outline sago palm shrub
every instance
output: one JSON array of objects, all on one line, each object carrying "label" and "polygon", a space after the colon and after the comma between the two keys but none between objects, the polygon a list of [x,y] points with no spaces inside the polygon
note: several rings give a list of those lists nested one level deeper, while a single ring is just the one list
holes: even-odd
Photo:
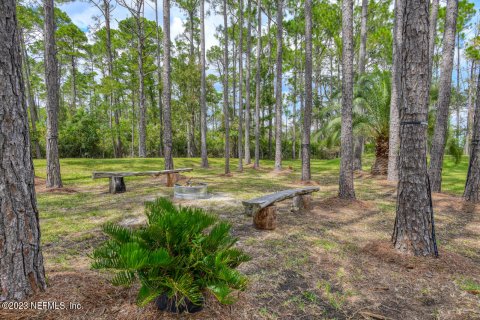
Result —
[{"label": "sago palm shrub", "polygon": [[235,302],[232,293],[237,290],[244,290],[248,279],[235,269],[242,263],[249,260],[248,256],[239,249],[234,247],[237,239],[230,235],[231,226],[225,222],[221,222],[214,216],[206,213],[200,209],[182,207],[178,208],[168,199],[160,198],[152,202],[146,204],[147,223],[144,227],[133,230],[115,224],[107,224],[102,229],[110,238],[93,252],[92,268],[113,270],[116,274],[110,281],[115,285],[129,286],[138,280],[141,285],[138,295],[138,302],[141,306],[157,298],[158,308],[175,312],[190,311],[198,311],[195,307],[203,304],[205,291],[210,291],[221,303],[228,304]]}]

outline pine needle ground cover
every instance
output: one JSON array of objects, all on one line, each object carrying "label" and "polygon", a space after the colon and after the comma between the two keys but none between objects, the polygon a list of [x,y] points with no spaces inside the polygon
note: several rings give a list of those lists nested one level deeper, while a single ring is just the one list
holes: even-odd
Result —
[{"label": "pine needle ground cover", "polygon": [[[312,161],[313,179],[321,191],[313,195],[313,211],[291,214],[289,200],[279,204],[278,225],[276,230],[267,232],[254,229],[251,220],[243,214],[242,200],[285,189],[300,186],[300,162],[284,161],[284,171],[272,173],[273,162],[263,160],[259,171],[247,166],[242,174],[234,171],[231,177],[223,176],[223,159],[210,159],[210,169],[200,169],[200,159],[175,159],[175,167],[193,167],[194,171],[186,175],[194,181],[208,183],[212,198],[193,202],[174,200],[174,204],[201,208],[230,223],[232,236],[239,238],[237,246],[250,256],[251,260],[239,266],[239,271],[250,280],[245,291],[235,293],[236,303],[226,307],[211,296],[206,297],[204,310],[186,318],[199,319],[363,319],[375,315],[390,319],[480,319],[480,299],[478,293],[480,281],[480,208],[464,204],[460,197],[463,190],[468,160],[464,157],[458,166],[448,157],[445,162],[443,189],[445,193],[433,195],[440,258],[436,260],[399,256],[389,246],[395,213],[396,186],[381,178],[371,176],[368,171],[374,159],[368,158],[364,164],[364,172],[355,175],[355,184],[358,202],[344,202],[335,198],[338,188],[338,160]],[[112,223],[131,228],[138,228],[146,224],[145,202],[173,195],[173,189],[164,187],[164,178],[137,177],[127,178],[127,193],[114,195],[108,194],[108,180],[91,180],[91,171],[109,170],[128,171],[155,170],[163,168],[163,159],[117,159],[113,160],[63,159],[61,163],[66,190],[46,192],[44,185],[45,161],[35,161],[37,198],[39,205],[44,256],[49,288],[35,297],[36,301],[68,301],[82,304],[80,310],[37,311],[31,310],[0,310],[0,318],[19,319],[39,318],[44,319],[177,319],[174,315],[158,312],[152,302],[141,308],[137,304],[138,283],[129,289],[110,285],[111,273],[91,269],[89,255],[107,239],[102,230],[103,224]]]}]

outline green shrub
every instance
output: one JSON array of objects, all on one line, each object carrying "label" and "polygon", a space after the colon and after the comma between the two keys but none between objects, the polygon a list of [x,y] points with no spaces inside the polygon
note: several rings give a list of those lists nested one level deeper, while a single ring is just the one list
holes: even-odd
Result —
[{"label": "green shrub", "polygon": [[190,302],[199,306],[203,300],[203,293],[208,290],[222,303],[229,304],[234,302],[231,292],[238,290],[244,290],[248,279],[235,269],[243,262],[248,261],[249,257],[239,249],[233,247],[237,240],[230,235],[231,226],[225,222],[220,222],[215,216],[207,214],[202,209],[175,207],[169,199],[160,198],[152,202],[146,204],[147,225],[139,229],[132,230],[113,224],[104,225],[103,231],[111,238],[93,252],[92,268],[114,270],[116,274],[111,281],[115,285],[131,286],[138,278],[141,285],[138,295],[138,304],[143,305],[164,294],[176,302],[178,308]]}]

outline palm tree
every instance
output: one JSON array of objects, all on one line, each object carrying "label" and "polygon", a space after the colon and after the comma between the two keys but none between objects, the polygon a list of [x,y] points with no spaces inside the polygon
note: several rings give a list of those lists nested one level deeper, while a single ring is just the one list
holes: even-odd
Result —
[{"label": "palm tree", "polygon": [[355,89],[355,94],[354,105],[356,109],[355,131],[364,136],[371,137],[375,142],[375,160],[371,170],[372,174],[387,175],[389,152],[389,129],[391,89],[391,76],[390,72],[384,71],[377,71],[371,74],[365,75],[359,79],[358,85]]},{"label": "palm tree", "polygon": [[[389,148],[388,144],[389,138],[390,101],[391,97],[391,77],[390,72],[377,70],[371,73],[363,75],[358,81],[354,89],[353,108],[353,120],[352,124],[355,135],[364,137],[368,140],[373,140],[375,144],[375,160],[371,170],[373,174],[379,174],[383,175],[387,173],[387,166],[389,154]],[[317,114],[316,117],[324,118],[334,114],[339,116],[334,117],[322,128],[318,131],[313,136],[317,143],[324,143],[326,147],[331,148],[336,145],[340,145],[342,118],[339,114],[341,107],[338,103],[333,103],[321,109],[321,114]]]},{"label": "palm tree", "polygon": [[172,153],[172,134],[171,111],[171,86],[170,63],[171,58],[170,55],[170,0],[163,0],[163,27],[164,35],[163,40],[164,52],[163,75],[163,118],[164,122],[163,127],[164,132],[163,136],[164,140],[164,149],[165,169],[170,170],[174,168]]}]

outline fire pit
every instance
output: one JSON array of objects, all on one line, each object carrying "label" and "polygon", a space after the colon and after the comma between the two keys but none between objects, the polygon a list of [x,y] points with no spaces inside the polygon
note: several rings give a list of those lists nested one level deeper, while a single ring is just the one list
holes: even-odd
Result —
[{"label": "fire pit", "polygon": [[174,198],[180,199],[191,200],[200,199],[204,199],[208,198],[207,188],[207,184],[205,183],[197,183],[193,184],[187,183],[188,184],[184,185],[175,184],[174,189]]}]

